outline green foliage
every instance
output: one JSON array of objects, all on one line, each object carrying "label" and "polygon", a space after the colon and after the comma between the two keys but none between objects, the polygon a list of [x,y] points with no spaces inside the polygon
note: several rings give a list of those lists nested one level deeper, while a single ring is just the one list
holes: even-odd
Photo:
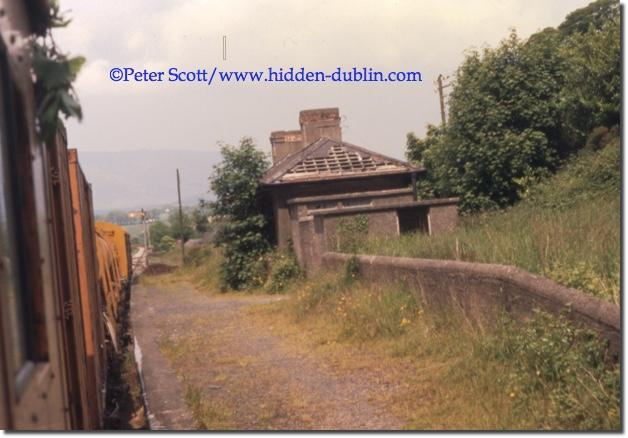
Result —
[{"label": "green foliage", "polygon": [[33,40],[32,47],[33,58],[32,63],[35,81],[34,85],[37,108],[37,114],[41,136],[46,141],[51,140],[56,134],[61,123],[59,115],[63,114],[66,118],[71,117],[82,119],[82,110],[72,84],[76,78],[78,73],[85,62],[85,58],[80,56],[71,58],[67,54],[62,54],[56,46],[50,32],[50,28],[66,26],[71,22],[61,14],[57,1],[53,1],[50,5],[48,24],[49,28],[47,35]]},{"label": "green foliage", "polygon": [[618,16],[619,12],[620,4],[618,0],[597,0],[582,8],[580,8],[570,13],[558,28],[561,33],[566,36],[570,36],[577,33],[582,34],[587,33],[591,28],[596,29],[600,29]]},{"label": "green foliage", "polygon": [[[501,333],[484,340],[476,351],[477,356],[502,362],[510,371],[503,383],[514,402],[514,413],[531,419],[536,427],[560,429],[610,429],[620,427],[620,375],[618,366],[611,365],[606,345],[592,332],[574,327],[565,317],[556,317],[539,311],[532,320],[523,326],[507,320]],[[543,399],[539,404],[539,394],[543,394]]]},{"label": "green foliage", "polygon": [[303,278],[304,274],[299,265],[292,247],[291,246],[288,250],[280,252],[271,259],[269,276],[265,286],[266,290],[271,293],[276,293],[284,291],[293,281]]},{"label": "green foliage", "polygon": [[610,139],[604,134],[600,140],[591,139],[596,148],[604,148],[600,151],[586,149],[570,159],[556,176],[543,181],[530,189],[526,195],[526,200],[529,204],[533,203],[542,208],[564,211],[580,203],[594,202],[601,197],[618,196],[621,186],[621,150],[620,140],[617,133]]},{"label": "green foliage", "polygon": [[620,16],[616,14],[599,28],[592,27],[585,33],[576,33],[566,40],[561,49],[562,55],[567,61],[565,72],[565,86],[561,94],[561,109],[569,140],[576,144],[581,145],[590,131],[595,127],[600,126],[610,127],[619,124],[621,105],[621,77]]},{"label": "green foliage", "polygon": [[362,341],[380,338],[388,338],[397,337],[404,334],[417,313],[417,306],[413,296],[409,291],[400,287],[383,289],[373,287],[357,292],[347,290],[339,296],[336,311],[336,316],[340,321],[342,329],[341,336]]},{"label": "green foliage", "polygon": [[346,282],[342,277],[324,278],[313,282],[309,282],[298,292],[294,304],[294,310],[299,320],[323,313],[330,317],[339,328],[339,337],[361,341],[383,338],[390,338],[397,337],[405,333],[411,323],[419,314],[417,305],[413,296],[409,291],[401,287],[387,287],[369,286],[367,282],[357,281]]},{"label": "green foliage", "polygon": [[502,211],[470,215],[462,218],[455,232],[433,236],[421,234],[403,235],[396,239],[384,238],[370,238],[359,242],[358,253],[438,259],[455,259],[468,261],[514,265],[531,272],[550,277],[560,283],[615,302],[619,302],[621,231],[620,227],[621,151],[619,138],[615,137],[599,151],[584,150],[576,155],[555,175],[530,188],[518,204]]},{"label": "green foliage", "polygon": [[178,209],[173,209],[170,214],[168,218],[169,226],[169,234],[175,239],[179,241],[182,237],[184,242],[185,242],[194,236],[195,232],[194,223],[192,217],[184,212],[183,212],[182,216],[183,222],[180,217]]},{"label": "green foliage", "polygon": [[341,288],[341,284],[335,279],[321,278],[314,282],[307,282],[298,292],[295,300],[293,304],[295,316],[299,319],[305,319],[319,312],[326,312],[331,310],[335,304],[333,300]]},{"label": "green foliage", "polygon": [[200,266],[207,263],[210,258],[217,256],[212,249],[211,245],[203,245],[201,246],[192,248],[188,251],[186,251],[185,258],[185,265],[192,268]]},{"label": "green foliage", "polygon": [[211,213],[211,209],[209,203],[201,199],[198,206],[193,210],[191,214],[191,218],[194,228],[196,232],[201,234],[206,233],[209,229],[209,218]]},{"label": "green foliage", "polygon": [[174,248],[176,244],[176,240],[172,237],[169,235],[165,235],[159,240],[159,244],[154,248],[158,251],[165,252],[169,251]]},{"label": "green foliage", "polygon": [[235,290],[240,290],[246,287],[260,287],[266,278],[268,267],[263,255],[269,250],[270,246],[264,234],[265,220],[259,204],[258,181],[269,166],[265,153],[257,150],[251,138],[243,138],[238,147],[226,145],[221,148],[222,162],[214,167],[214,173],[211,179],[211,188],[217,198],[211,205],[212,215],[225,217],[226,222],[216,237],[216,243],[222,246],[224,259],[221,268],[221,276],[225,284]]},{"label": "green foliage", "polygon": [[344,216],[337,220],[336,231],[333,236],[336,240],[331,244],[338,251],[353,253],[356,251],[357,245],[358,242],[366,237],[368,233],[369,221],[368,216],[359,213],[358,215]]},{"label": "green foliage", "polygon": [[461,194],[461,209],[468,211],[498,208],[513,204],[529,182],[545,175],[556,166],[559,139],[556,133],[559,124],[558,99],[562,81],[562,61],[555,51],[556,32],[544,31],[525,43],[521,42],[514,32],[495,49],[485,49],[483,53],[472,52],[458,70],[456,84],[450,96],[450,120],[446,130],[446,138],[441,142],[443,150],[436,154],[440,160],[434,165],[443,167],[435,173],[445,176],[454,192]]},{"label": "green foliage", "polygon": [[411,426],[421,428],[446,427],[468,429],[521,429],[578,430],[586,429],[615,430],[620,429],[620,372],[616,357],[610,355],[606,343],[588,331],[576,327],[564,317],[537,312],[526,321],[515,322],[510,315],[497,316],[495,323],[480,330],[455,309],[423,309],[408,289],[393,285],[375,285],[360,281],[348,283],[341,276],[322,272],[317,278],[307,282],[286,306],[300,324],[314,323],[302,326],[307,330],[323,326],[321,344],[340,342],[370,342],[364,351],[389,351],[391,356],[404,356],[403,363],[419,371],[417,380],[408,380],[407,384],[416,385],[410,395],[424,394],[427,386],[430,400],[439,405],[437,413],[420,409],[411,420]]},{"label": "green foliage", "polygon": [[599,0],[592,4],[571,14],[558,29],[548,28],[534,34],[526,41],[520,40],[514,31],[498,47],[470,52],[458,70],[449,99],[449,123],[444,127],[429,126],[424,140],[409,133],[407,141],[407,158],[422,165],[427,169],[427,175],[416,184],[421,198],[460,195],[462,213],[503,208],[517,202],[537,182],[557,170],[562,160],[583,147],[587,136],[596,127],[610,128],[619,124],[621,99],[619,7],[617,1]]},{"label": "green foliage", "polygon": [[171,233],[169,225],[161,221],[156,221],[150,225],[150,234],[151,244],[156,250],[160,251],[162,239],[167,236],[171,236]]},{"label": "green foliage", "polygon": [[454,189],[451,185],[452,175],[448,175],[451,169],[443,164],[448,162],[447,157],[442,155],[448,153],[447,146],[443,143],[446,139],[444,129],[430,124],[428,125],[425,139],[421,139],[417,137],[412,133],[407,134],[407,146],[406,155],[409,161],[428,169],[428,173],[419,178],[417,182],[417,195],[419,199],[431,199],[437,197],[447,197],[454,194]]},{"label": "green foliage", "polygon": [[358,258],[356,255],[352,255],[345,265],[345,280],[349,282],[353,281],[353,280],[357,279],[360,273],[360,263]]}]

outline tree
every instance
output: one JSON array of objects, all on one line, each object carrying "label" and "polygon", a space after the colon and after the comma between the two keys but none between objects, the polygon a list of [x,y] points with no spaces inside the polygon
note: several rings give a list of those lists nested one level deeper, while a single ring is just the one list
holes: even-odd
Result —
[{"label": "tree", "polygon": [[208,220],[211,212],[209,203],[201,199],[197,207],[192,211],[191,216],[194,227],[196,232],[201,234],[206,233],[209,229],[209,224]]},{"label": "tree", "polygon": [[194,236],[194,230],[193,221],[191,217],[184,212],[182,216],[183,216],[183,229],[181,225],[181,221],[178,209],[173,209],[170,214],[168,218],[169,225],[170,230],[169,235],[176,240],[180,240],[183,233],[183,241],[185,242]]},{"label": "tree", "polygon": [[558,38],[557,31],[549,29],[537,34],[526,43],[521,42],[514,31],[495,49],[485,49],[483,53],[472,52],[458,70],[456,83],[450,97],[450,116],[441,150],[431,154],[440,157],[440,177],[448,179],[448,186],[461,195],[463,211],[497,208],[512,204],[531,182],[555,168],[561,144],[559,124],[559,95],[563,81],[563,62],[555,50]]},{"label": "tree", "polygon": [[621,39],[620,18],[618,14],[599,28],[591,26],[587,33],[574,33],[565,43],[562,49],[564,58],[568,60],[568,67],[566,71],[566,83],[561,96],[563,117],[569,138],[573,144],[581,145],[591,130],[598,126],[612,127],[619,124],[621,111]]},{"label": "tree", "polygon": [[251,138],[243,138],[237,147],[226,145],[221,148],[222,162],[215,166],[213,175],[210,180],[212,190],[216,196],[216,201],[211,203],[211,213],[216,216],[225,217],[226,222],[217,238],[216,243],[222,246],[224,259],[220,269],[223,283],[236,290],[240,290],[246,287],[260,285],[262,281],[259,270],[263,254],[269,250],[269,244],[264,235],[265,219],[261,211],[259,196],[259,180],[270,165],[265,154],[257,149]]},{"label": "tree", "polygon": [[426,169],[426,173],[417,182],[417,194],[420,199],[429,199],[437,197],[447,197],[455,194],[455,190],[450,183],[454,180],[447,175],[449,168],[447,158],[440,155],[447,152],[447,146],[443,144],[446,140],[445,129],[441,127],[437,127],[433,125],[428,125],[425,139],[420,139],[413,133],[407,134],[406,153],[407,159],[417,165],[419,165]]},{"label": "tree", "polygon": [[150,225],[150,233],[151,245],[157,250],[162,250],[161,245],[162,240],[166,236],[170,236],[171,231],[169,225],[161,221],[156,221]]},{"label": "tree", "polygon": [[460,195],[462,212],[505,207],[517,201],[534,182],[557,169],[561,162],[584,145],[588,135],[592,145],[607,132],[615,132],[620,119],[621,98],[620,53],[620,27],[618,1],[599,0],[584,8],[574,11],[558,29],[548,28],[534,34],[526,41],[521,41],[514,31],[496,48],[470,52],[458,70],[449,99],[449,123],[443,127],[429,126],[424,140],[409,133],[407,143],[407,155],[410,160],[421,163],[427,169],[427,176],[416,185],[422,197]]},{"label": "tree", "polygon": [[566,36],[571,36],[577,34],[583,34],[589,32],[591,28],[600,29],[607,23],[617,18],[620,12],[620,4],[618,0],[598,0],[582,8],[580,8],[568,14],[564,21],[558,28],[561,33]]}]

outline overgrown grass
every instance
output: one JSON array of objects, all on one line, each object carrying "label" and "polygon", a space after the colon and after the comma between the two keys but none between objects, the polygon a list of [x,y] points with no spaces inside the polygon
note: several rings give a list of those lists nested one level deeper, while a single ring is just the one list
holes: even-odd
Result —
[{"label": "overgrown grass", "polygon": [[184,397],[186,404],[192,410],[192,415],[195,421],[195,427],[200,430],[223,430],[232,429],[231,416],[230,412],[224,407],[212,402],[212,398],[203,396],[202,390],[190,382],[185,382],[184,385],[185,390]]},{"label": "overgrown grass", "polygon": [[163,335],[159,340],[159,348],[175,370],[182,384],[184,400],[190,411],[194,420],[196,429],[207,430],[223,430],[233,428],[231,413],[227,408],[204,392],[204,385],[200,382],[190,380],[187,373],[190,366],[197,366],[205,357],[199,356],[200,346],[203,342],[203,336],[195,332],[174,336]]},{"label": "overgrown grass", "polygon": [[418,234],[401,236],[397,239],[383,238],[364,239],[358,246],[357,252],[361,253],[424,258],[449,259],[514,265],[550,278],[564,285],[619,303],[620,283],[620,144],[617,138],[599,152],[587,150],[582,152],[553,177],[530,190],[519,204],[504,211],[464,217],[455,232],[437,236]]},{"label": "overgrown grass", "polygon": [[[170,280],[179,281],[184,280],[192,282],[200,290],[207,293],[228,292],[237,292],[228,288],[222,280],[220,268],[223,258],[220,248],[209,243],[203,246],[195,248],[187,252],[184,266],[180,267],[170,275],[154,277],[159,280],[150,279],[146,281],[166,281]],[[303,273],[297,262],[294,252],[289,249],[284,251],[276,250],[265,255],[262,261],[259,276],[261,278],[259,287],[236,291],[243,293],[282,293],[287,291],[296,283],[300,283],[304,278]],[[171,260],[174,256],[168,253],[160,255],[160,259]]]},{"label": "overgrown grass", "polygon": [[344,276],[327,274],[308,283],[288,302],[279,304],[304,330],[321,331],[328,342],[351,343],[368,343],[369,347],[383,346],[389,356],[411,360],[417,368],[417,375],[407,375],[410,390],[399,403],[409,405],[408,428],[445,429],[620,429],[620,368],[608,361],[606,345],[591,333],[574,327],[563,317],[557,318],[540,313],[528,323],[516,323],[506,317],[491,330],[481,332],[456,314],[424,312],[410,291],[394,285],[382,289]]}]

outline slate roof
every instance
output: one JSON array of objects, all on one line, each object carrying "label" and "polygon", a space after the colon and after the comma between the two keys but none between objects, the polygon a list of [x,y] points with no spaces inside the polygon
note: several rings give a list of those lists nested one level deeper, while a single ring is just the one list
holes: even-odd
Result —
[{"label": "slate roof", "polygon": [[352,144],[338,141],[323,137],[300,150],[283,158],[264,174],[261,180],[262,184],[270,185],[344,178],[367,176],[391,173],[417,173],[425,169],[415,167],[406,162],[382,155]]}]

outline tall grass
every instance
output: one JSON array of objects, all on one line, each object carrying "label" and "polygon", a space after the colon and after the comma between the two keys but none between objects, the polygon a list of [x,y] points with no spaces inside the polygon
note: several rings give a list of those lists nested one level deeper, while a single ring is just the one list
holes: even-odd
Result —
[{"label": "tall grass", "polygon": [[286,306],[287,312],[301,324],[314,329],[324,325],[326,336],[332,336],[334,342],[369,342],[373,345],[385,345],[390,356],[411,359],[416,367],[418,376],[408,376],[410,392],[399,396],[409,407],[408,428],[479,429],[618,429],[620,425],[620,375],[618,366],[608,364],[606,345],[591,333],[574,327],[565,319],[540,313],[526,323],[516,323],[507,316],[491,330],[480,332],[452,310],[445,313],[424,312],[410,291],[395,285],[379,288],[356,279],[325,274],[306,284]]},{"label": "tall grass", "polygon": [[444,235],[428,236],[422,234],[404,235],[396,239],[370,238],[359,244],[357,251],[362,253],[437,259],[449,259],[514,265],[553,279],[560,283],[618,303],[620,280],[620,151],[618,138],[599,152],[585,151],[565,166],[557,175],[533,188],[520,203],[507,210],[463,217],[456,231]]}]

